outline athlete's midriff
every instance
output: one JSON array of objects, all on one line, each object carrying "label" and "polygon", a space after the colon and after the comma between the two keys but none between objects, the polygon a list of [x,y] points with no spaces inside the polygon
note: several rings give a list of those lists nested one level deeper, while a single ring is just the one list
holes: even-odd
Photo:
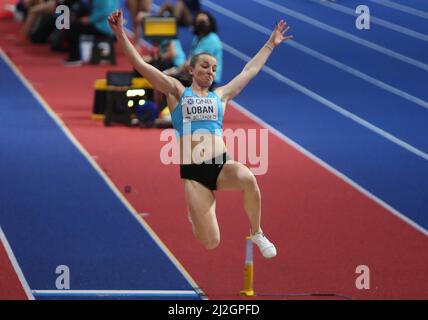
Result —
[{"label": "athlete's midriff", "polygon": [[180,150],[180,163],[183,164],[197,163],[201,163],[205,161],[210,160],[226,152],[226,146],[223,140],[222,136],[206,133],[194,133],[191,135],[186,135],[179,138]]}]

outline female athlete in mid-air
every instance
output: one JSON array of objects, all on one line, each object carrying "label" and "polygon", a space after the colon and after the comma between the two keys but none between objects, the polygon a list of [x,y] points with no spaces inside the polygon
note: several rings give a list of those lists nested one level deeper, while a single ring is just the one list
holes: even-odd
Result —
[{"label": "female athlete in mid-air", "polygon": [[[220,233],[215,210],[216,202],[213,190],[240,191],[244,193],[244,208],[249,219],[252,241],[258,246],[264,258],[271,258],[277,256],[276,248],[264,235],[261,228],[261,200],[260,191],[255,177],[247,167],[240,163],[229,159],[226,152],[226,147],[222,138],[222,124],[224,112],[228,102],[240,93],[252,78],[256,76],[267,60],[276,46],[291,39],[286,33],[289,29],[283,19],[277,24],[268,40],[258,52],[235,78],[225,85],[210,91],[211,86],[215,78],[216,72],[216,59],[208,53],[202,53],[190,58],[189,73],[192,78],[192,84],[188,87],[184,87],[180,81],[163,73],[143,60],[126,36],[123,27],[123,12],[118,10],[111,14],[108,19],[120,45],[133,67],[151,83],[154,88],[165,94],[171,114],[173,125],[179,137],[180,147],[180,175],[184,184],[185,194],[194,235],[206,249],[213,249],[217,247],[220,241]],[[203,148],[198,147],[197,152],[198,162],[193,155],[201,139],[211,142]],[[188,154],[192,155],[190,163],[183,160]],[[184,143],[185,138],[192,136],[191,143]]]}]

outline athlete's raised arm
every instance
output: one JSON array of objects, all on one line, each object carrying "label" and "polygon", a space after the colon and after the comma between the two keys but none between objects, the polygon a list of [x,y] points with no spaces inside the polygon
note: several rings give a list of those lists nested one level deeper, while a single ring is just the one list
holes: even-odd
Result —
[{"label": "athlete's raised arm", "polygon": [[246,64],[241,73],[224,86],[220,87],[215,90],[220,97],[222,101],[226,102],[239,94],[252,78],[254,78],[265,64],[270,55],[276,46],[293,38],[292,34],[289,36],[285,35],[290,28],[282,19],[275,27],[269,39],[253,58]]},{"label": "athlete's raised arm", "polygon": [[118,42],[132,66],[152,84],[154,88],[167,95],[171,94],[179,98],[184,90],[184,86],[176,79],[168,76],[144,61],[135,48],[128,39],[123,28],[123,14],[122,10],[117,10],[108,17],[108,21],[117,38]]}]

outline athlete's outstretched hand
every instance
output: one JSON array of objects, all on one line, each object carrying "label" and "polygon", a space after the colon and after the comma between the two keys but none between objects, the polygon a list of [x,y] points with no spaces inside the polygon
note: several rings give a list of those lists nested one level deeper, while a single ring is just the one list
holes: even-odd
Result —
[{"label": "athlete's outstretched hand", "polygon": [[293,35],[291,35],[287,36],[286,34],[290,28],[283,19],[275,26],[275,28],[270,37],[269,41],[275,46],[279,45],[280,43],[288,41],[291,39],[293,39]]},{"label": "athlete's outstretched hand", "polygon": [[114,33],[121,32],[123,28],[123,12],[121,9],[115,11],[108,17],[108,21],[110,26],[114,32]]}]

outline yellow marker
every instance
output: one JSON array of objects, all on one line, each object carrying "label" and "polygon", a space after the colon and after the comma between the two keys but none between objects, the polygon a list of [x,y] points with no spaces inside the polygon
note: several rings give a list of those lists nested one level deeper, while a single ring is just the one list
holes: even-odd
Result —
[{"label": "yellow marker", "polygon": [[177,33],[177,26],[176,19],[172,17],[146,17],[143,21],[143,29],[145,37],[156,36],[168,36],[175,37]]},{"label": "yellow marker", "polygon": [[142,78],[133,78],[131,87],[134,89],[138,89],[142,88],[147,89],[151,89],[153,88],[151,84],[146,80],[148,79]]},{"label": "yellow marker", "polygon": [[97,79],[94,84],[96,90],[106,90],[107,88],[107,80],[105,79]]},{"label": "yellow marker", "polygon": [[92,120],[104,120],[105,116],[104,114],[92,114],[91,117]]},{"label": "yellow marker", "polygon": [[251,297],[251,296],[255,296],[255,293],[253,287],[253,277],[254,273],[253,260],[253,243],[250,236],[246,236],[246,257],[244,271],[244,288],[240,292],[241,295]]}]

